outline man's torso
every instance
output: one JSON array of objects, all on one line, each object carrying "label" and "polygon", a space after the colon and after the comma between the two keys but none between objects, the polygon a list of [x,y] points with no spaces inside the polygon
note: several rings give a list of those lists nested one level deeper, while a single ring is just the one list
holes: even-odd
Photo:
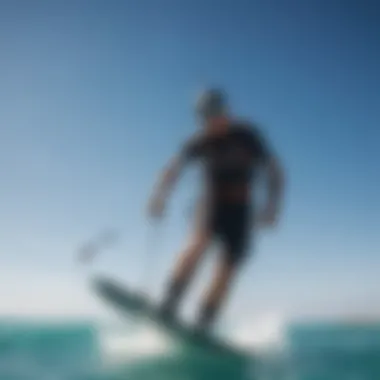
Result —
[{"label": "man's torso", "polygon": [[232,122],[229,128],[225,133],[218,135],[204,135],[198,136],[189,143],[187,147],[187,153],[189,157],[199,160],[202,163],[206,189],[207,198],[213,201],[218,201],[230,203],[236,203],[249,202],[252,184],[256,171],[267,157],[267,148],[256,130],[246,123]]}]

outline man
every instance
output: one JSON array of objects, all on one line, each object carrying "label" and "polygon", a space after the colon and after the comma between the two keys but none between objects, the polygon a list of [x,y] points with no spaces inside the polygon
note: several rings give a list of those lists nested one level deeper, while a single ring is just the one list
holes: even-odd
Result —
[{"label": "man", "polygon": [[251,196],[255,175],[259,169],[266,169],[268,181],[267,200],[259,219],[261,225],[271,226],[276,222],[280,209],[283,190],[283,172],[279,162],[257,129],[249,123],[236,120],[230,115],[224,93],[217,89],[211,89],[202,94],[197,105],[197,112],[201,122],[202,130],[186,142],[164,171],[149,204],[150,215],[154,217],[162,216],[169,193],[185,166],[192,161],[199,161],[203,165],[204,191],[198,205],[191,236],[175,267],[161,308],[162,313],[167,317],[174,317],[187,287],[202,256],[212,241],[216,238],[223,244],[215,276],[203,302],[196,326],[203,331],[208,331],[212,326],[224,302],[237,271],[245,261],[249,247],[248,243],[257,219]]}]

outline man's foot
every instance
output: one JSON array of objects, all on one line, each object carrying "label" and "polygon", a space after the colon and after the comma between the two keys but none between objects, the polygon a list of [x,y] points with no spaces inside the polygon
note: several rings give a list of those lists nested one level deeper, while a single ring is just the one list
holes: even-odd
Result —
[{"label": "man's foot", "polygon": [[209,304],[205,304],[201,308],[196,326],[197,331],[202,332],[200,333],[205,333],[211,330],[217,315],[217,308],[213,305]]},{"label": "man's foot", "polygon": [[210,329],[202,325],[198,324],[197,323],[194,327],[193,332],[196,337],[200,337],[200,338],[209,336],[210,334]]},{"label": "man's foot", "polygon": [[175,320],[176,315],[178,307],[182,297],[183,292],[186,286],[186,283],[173,279],[169,284],[166,294],[162,303],[159,309],[159,313],[162,319],[170,321]]},{"label": "man's foot", "polygon": [[167,304],[163,303],[163,304],[159,306],[158,313],[161,319],[165,322],[171,322],[175,320],[176,318],[176,314],[174,308]]}]

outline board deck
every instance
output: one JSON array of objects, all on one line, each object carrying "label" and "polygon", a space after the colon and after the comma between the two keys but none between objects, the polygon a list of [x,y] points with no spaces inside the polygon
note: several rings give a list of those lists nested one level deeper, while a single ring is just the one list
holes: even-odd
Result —
[{"label": "board deck", "polygon": [[199,346],[199,347],[228,354],[234,356],[247,356],[245,353],[213,337],[209,337],[205,335],[195,334],[192,328],[178,321],[168,320],[161,317],[156,306],[152,304],[141,295],[135,292],[130,291],[126,287],[119,284],[115,280],[97,277],[92,282],[95,291],[99,296],[130,315],[139,315],[147,318],[159,327],[164,329],[169,333],[184,341],[185,343]]}]

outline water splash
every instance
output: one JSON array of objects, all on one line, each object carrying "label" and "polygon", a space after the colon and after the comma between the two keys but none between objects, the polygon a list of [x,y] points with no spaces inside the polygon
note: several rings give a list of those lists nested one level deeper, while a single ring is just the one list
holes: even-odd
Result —
[{"label": "water splash", "polygon": [[156,329],[148,325],[138,326],[134,329],[131,329],[127,324],[111,330],[105,329],[99,332],[99,343],[104,363],[108,366],[112,366],[140,359],[159,356],[167,353],[170,346],[170,343],[168,339]]},{"label": "water splash", "polygon": [[257,352],[285,348],[286,344],[286,320],[283,318],[275,314],[267,314],[251,319],[247,322],[239,323],[236,328],[231,331],[231,340],[238,345]]}]

